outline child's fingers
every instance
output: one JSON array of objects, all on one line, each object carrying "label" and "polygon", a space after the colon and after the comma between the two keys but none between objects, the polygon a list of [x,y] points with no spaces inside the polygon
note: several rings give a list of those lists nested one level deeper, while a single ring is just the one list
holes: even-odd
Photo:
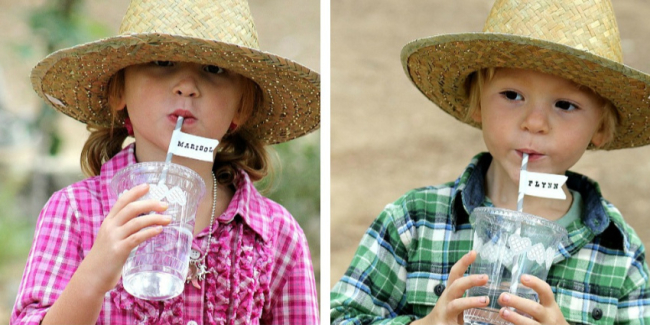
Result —
[{"label": "child's fingers", "polygon": [[129,203],[116,213],[114,219],[118,225],[122,225],[132,219],[144,214],[147,214],[151,212],[156,212],[160,213],[165,211],[168,207],[167,203],[154,200],[145,200],[143,201],[137,201]]},{"label": "child's fingers", "polygon": [[474,286],[486,285],[488,279],[486,275],[470,275],[456,280],[446,288],[431,313],[426,318],[428,323],[441,324],[451,324],[462,323],[462,319],[463,311],[470,308],[479,307],[485,307],[489,302],[489,298],[485,296],[479,297],[471,297],[461,298],[466,290]]},{"label": "child's fingers", "polygon": [[532,289],[538,293],[541,305],[545,306],[549,306],[550,303],[554,303],[555,299],[551,287],[546,282],[532,275],[525,274],[520,277],[521,283],[527,287]]},{"label": "child's fingers", "polygon": [[472,308],[479,308],[486,307],[489,302],[489,297],[485,296],[480,297],[470,297],[455,299],[450,301],[447,305],[447,313],[451,315],[460,315],[466,310]]},{"label": "child's fingers", "polygon": [[[538,320],[543,319],[545,311],[544,307],[538,303],[532,300],[520,297],[516,295],[508,293],[502,293],[498,299],[499,304],[504,307],[499,313],[503,313],[503,309],[509,307],[513,307],[519,311],[527,314]],[[516,314],[513,310],[507,310],[509,311]]]},{"label": "child's fingers", "polygon": [[144,183],[134,187],[120,195],[112,209],[107,218],[112,218],[118,213],[113,213],[113,211],[119,211],[125,207],[128,204],[138,199],[148,193],[149,189],[149,184]]},{"label": "child's fingers", "polygon": [[465,292],[469,289],[473,287],[480,286],[487,284],[488,279],[487,275],[472,275],[458,279],[453,283],[446,288],[445,291],[447,299],[451,300],[461,298]]},{"label": "child's fingers", "polygon": [[487,275],[472,275],[465,277],[463,276],[471,264],[476,258],[476,251],[471,251],[466,254],[457,262],[454,265],[450,270],[446,292],[447,299],[451,300],[462,297],[465,292],[472,287],[485,285],[488,280]]},{"label": "child's fingers", "polygon": [[448,283],[449,287],[457,279],[462,278],[465,273],[469,267],[474,261],[476,258],[476,252],[472,250],[466,254],[457,262],[452,267],[449,274]]},{"label": "child's fingers", "polygon": [[146,240],[157,235],[161,233],[164,227],[159,225],[143,229],[142,231],[138,231],[132,234],[126,238],[124,243],[129,251],[134,249],[137,246]]},{"label": "child's fingers", "polygon": [[150,214],[135,218],[130,220],[122,226],[121,230],[122,234],[122,238],[126,238],[131,236],[136,233],[142,231],[145,227],[160,226],[164,226],[168,225],[171,221],[171,217],[167,215]]},{"label": "child's fingers", "polygon": [[530,315],[533,319],[519,315],[518,313],[503,307],[500,312],[503,318],[515,324],[535,324],[539,323],[544,324],[567,324],[553,296],[552,290],[548,284],[535,276],[527,275],[522,275],[521,279],[521,283],[534,290],[538,293],[540,299],[539,303],[531,300],[507,293],[503,293],[498,299],[499,303],[504,307],[513,307],[519,312]]},{"label": "child's fingers", "polygon": [[500,308],[499,314],[503,319],[514,324],[519,325],[535,325],[540,323],[535,320],[522,315],[506,307]]}]

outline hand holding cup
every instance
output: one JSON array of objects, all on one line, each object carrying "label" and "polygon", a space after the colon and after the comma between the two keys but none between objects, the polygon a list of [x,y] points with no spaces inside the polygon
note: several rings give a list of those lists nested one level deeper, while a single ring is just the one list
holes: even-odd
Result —
[{"label": "hand holding cup", "polygon": [[[94,288],[102,295],[115,287],[121,275],[122,268],[132,250],[142,242],[161,233],[162,227],[169,224],[171,220],[169,216],[161,215],[167,208],[168,204],[154,200],[138,200],[148,192],[149,188],[148,184],[142,184],[131,189],[123,194],[116,202],[102,223],[92,248],[81,264],[93,275],[89,277],[89,288]],[[138,216],[154,211],[155,213]]]},{"label": "hand holding cup", "polygon": [[488,279],[487,275],[481,274],[472,275],[465,277],[463,276],[469,267],[476,259],[476,251],[471,251],[465,255],[451,268],[448,280],[448,285],[441,295],[432,311],[424,318],[411,323],[414,324],[463,324],[463,313],[466,309],[486,307],[489,302],[489,298],[485,296],[481,297],[463,297],[465,291],[473,287],[486,285]]},{"label": "hand holding cup", "polygon": [[[539,302],[506,293],[501,294],[498,300],[499,304],[504,307],[500,310],[499,314],[503,319],[517,325],[536,324],[561,325],[568,325],[555,299],[550,286],[544,281],[534,276],[528,275],[522,275],[520,280],[522,285],[532,289],[539,295]],[[515,309],[526,314],[530,315],[532,319],[524,316],[516,312],[513,312],[511,308]]]}]

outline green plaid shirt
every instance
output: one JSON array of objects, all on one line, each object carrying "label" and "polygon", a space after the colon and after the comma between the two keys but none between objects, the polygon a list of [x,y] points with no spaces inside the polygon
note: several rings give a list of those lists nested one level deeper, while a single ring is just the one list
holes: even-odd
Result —
[{"label": "green plaid shirt", "polygon": [[[394,203],[387,206],[366,232],[346,273],[331,291],[331,320],[333,324],[406,324],[429,313],[434,306],[446,283],[450,269],[472,246],[472,227],[468,216],[475,207],[489,204],[484,193],[485,173],[492,159],[489,154],[478,154],[472,161],[460,178],[454,182],[410,191]],[[596,183],[576,173],[567,172],[569,188],[580,192],[584,201],[584,213],[581,219],[568,226],[569,236],[561,244],[547,279],[555,295],[556,300],[568,322],[582,324],[650,324],[650,295],[644,246],[633,229],[625,222],[617,209],[603,198]]]}]

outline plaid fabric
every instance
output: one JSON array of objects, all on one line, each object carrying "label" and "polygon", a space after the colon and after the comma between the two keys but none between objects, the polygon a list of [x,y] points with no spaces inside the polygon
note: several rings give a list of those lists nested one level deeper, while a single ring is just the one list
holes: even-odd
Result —
[{"label": "plaid fabric", "polygon": [[[477,155],[459,179],[452,183],[418,189],[409,192],[392,204],[388,205],[366,232],[346,273],[331,291],[331,320],[333,324],[406,324],[428,314],[435,305],[440,291],[446,283],[450,269],[472,246],[472,226],[468,216],[476,206],[491,205],[484,192],[484,177],[492,158],[488,153]],[[648,272],[643,244],[631,227],[625,223],[619,211],[602,197],[597,184],[583,176],[568,171],[568,187],[581,193],[585,206],[583,218],[568,226],[569,236],[561,243],[547,280],[567,321],[579,324],[650,324],[650,293],[648,289]]]},{"label": "plaid fabric", "polygon": [[[261,196],[256,190],[246,173],[241,171],[235,194],[228,208],[217,220],[206,264],[215,272],[210,273],[199,290],[187,283],[181,296],[165,302],[149,302],[134,298],[124,291],[120,281],[117,287],[106,294],[97,324],[185,324],[193,320],[198,324],[238,324],[318,324],[317,296],[311,260],[305,236],[295,219],[281,206]],[[108,196],[108,183],[116,172],[135,162],[134,147],[130,145],[112,159],[104,164],[100,175],[72,185],[54,194],[41,212],[37,225],[32,249],[30,253],[11,318],[11,324],[38,324],[62,292],[80,263],[90,250],[100,225],[114,203]],[[207,246],[208,229],[204,229],[193,241],[192,247],[202,252]]]}]

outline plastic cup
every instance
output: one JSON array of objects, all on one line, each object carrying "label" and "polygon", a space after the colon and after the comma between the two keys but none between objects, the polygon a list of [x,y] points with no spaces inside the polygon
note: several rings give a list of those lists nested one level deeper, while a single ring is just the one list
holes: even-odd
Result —
[{"label": "plastic cup", "polygon": [[472,288],[467,291],[467,296],[489,296],[489,305],[484,308],[473,308],[464,311],[464,324],[495,324],[502,325],[511,324],[500,317],[498,313],[501,308],[497,301],[502,292],[506,292],[538,302],[539,298],[535,291],[520,284],[520,276],[524,274],[533,275],[545,281],[558,248],[558,244],[567,234],[566,230],[557,224],[530,214],[506,209],[486,207],[478,207],[472,213],[470,219],[474,218],[474,231],[473,248],[477,253],[477,258],[470,268],[470,274],[488,274],[488,281],[486,285]]},{"label": "plastic cup", "polygon": [[[196,213],[200,200],[205,193],[205,184],[201,177],[191,169],[177,164],[160,162],[147,162],[131,165],[121,170],[112,178],[110,185],[111,193],[115,199],[127,190],[144,183],[150,184],[149,192],[139,200],[156,199],[169,204],[168,209],[163,213],[172,217],[171,223],[164,227],[161,233],[145,241],[132,250],[123,268],[122,274],[123,284],[126,291],[135,297],[148,300],[166,300],[177,296],[183,291],[189,264],[189,257],[193,235]],[[164,181],[159,182],[166,164],[168,169]]]}]

